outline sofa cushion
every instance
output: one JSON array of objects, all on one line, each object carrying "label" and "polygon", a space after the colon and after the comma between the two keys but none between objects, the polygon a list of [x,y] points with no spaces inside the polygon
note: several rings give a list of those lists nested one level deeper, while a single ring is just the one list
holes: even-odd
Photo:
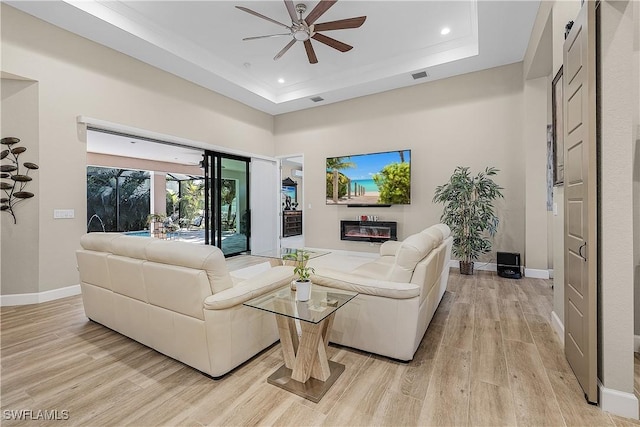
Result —
[{"label": "sofa cushion", "polygon": [[180,266],[195,269],[204,270],[209,280],[210,288],[212,293],[216,293],[229,288],[233,287],[233,281],[228,271],[224,256],[220,249],[214,246],[208,245],[195,245],[192,243],[150,239],[153,240],[146,248],[146,256],[149,261],[176,266]]},{"label": "sofa cushion", "polygon": [[109,253],[82,249],[76,251],[80,281],[88,284],[97,286],[106,289],[111,290],[111,275],[109,270],[108,261]]},{"label": "sofa cushion", "polygon": [[232,288],[226,290],[215,294],[206,298],[204,302],[204,308],[212,310],[220,310],[239,305],[253,298],[261,295],[289,284],[294,280],[293,266],[276,266],[266,271],[259,275],[244,280]]},{"label": "sofa cushion", "polygon": [[140,301],[148,302],[147,294],[145,286],[145,282],[142,267],[145,262],[144,260],[127,257],[114,254],[108,255],[108,264],[111,277],[112,285],[111,289],[115,292]]},{"label": "sofa cushion", "polygon": [[365,277],[369,278],[382,280],[386,280],[390,273],[390,271],[393,266],[395,260],[393,257],[385,256],[377,260],[362,265],[353,270],[351,273],[355,274],[361,277]]},{"label": "sofa cushion", "polygon": [[204,320],[203,307],[203,302],[211,293],[209,281],[205,271],[166,263],[144,262],[142,267],[146,292],[150,304],[192,317]]},{"label": "sofa cushion", "polygon": [[395,256],[398,250],[402,244],[402,242],[392,240],[388,240],[381,244],[380,249],[380,256]]},{"label": "sofa cushion", "polygon": [[80,240],[81,245],[84,249],[94,251],[112,253],[112,241],[117,238],[122,237],[122,233],[88,233],[80,237],[82,238]]},{"label": "sofa cushion", "polygon": [[448,238],[450,236],[451,232],[450,227],[447,225],[443,223],[439,223],[432,226],[432,228],[436,228],[440,230],[441,231],[443,236],[443,240]]},{"label": "sofa cushion", "polygon": [[434,227],[430,227],[420,232],[422,233],[421,234],[427,235],[432,237],[433,239],[433,245],[432,249],[437,248],[443,240],[443,236],[442,231],[438,228]]},{"label": "sofa cushion", "polygon": [[111,241],[111,252],[116,255],[143,260],[146,260],[146,247],[152,243],[155,239],[147,237],[122,235]]},{"label": "sofa cushion", "polygon": [[434,238],[429,235],[421,233],[417,233],[406,238],[399,249],[396,256],[395,263],[392,265],[388,275],[385,279],[394,282],[409,282],[413,274],[416,264],[425,257],[426,257],[433,248],[433,244]]},{"label": "sofa cushion", "polygon": [[401,283],[365,277],[351,273],[346,273],[334,270],[322,268],[324,269],[316,269],[316,273],[311,276],[312,283],[345,290],[354,291],[363,294],[399,299],[405,299],[417,297],[420,293],[420,286],[410,283]]}]

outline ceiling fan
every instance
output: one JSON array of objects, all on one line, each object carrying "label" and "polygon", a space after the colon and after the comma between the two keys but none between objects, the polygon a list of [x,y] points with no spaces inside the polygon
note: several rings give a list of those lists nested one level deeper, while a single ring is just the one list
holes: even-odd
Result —
[{"label": "ceiling fan", "polygon": [[366,16],[357,17],[322,23],[314,24],[316,20],[322,16],[325,12],[335,4],[338,0],[321,0],[309,14],[304,19],[303,16],[307,9],[306,5],[301,3],[294,5],[293,0],[284,0],[286,8],[291,18],[291,25],[284,24],[245,7],[239,6],[234,6],[243,11],[276,24],[287,29],[288,33],[275,34],[253,37],[244,38],[243,40],[252,40],[275,37],[286,36],[292,37],[292,40],[274,57],[274,61],[280,59],[297,41],[303,41],[308,59],[311,64],[316,64],[318,60],[311,42],[311,38],[315,40],[342,52],[347,52],[354,47],[322,34],[318,32],[323,31],[327,31],[343,29],[358,28],[365,22]]}]

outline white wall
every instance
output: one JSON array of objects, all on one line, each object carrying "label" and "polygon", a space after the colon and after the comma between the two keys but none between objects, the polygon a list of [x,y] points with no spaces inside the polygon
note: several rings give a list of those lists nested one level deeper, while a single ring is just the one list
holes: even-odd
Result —
[{"label": "white wall", "polygon": [[[18,269],[38,269],[37,288],[39,292],[78,284],[75,256],[80,236],[86,231],[86,147],[83,134],[76,123],[76,118],[81,115],[150,131],[266,156],[274,155],[273,117],[212,92],[32,17],[1,3],[1,71],[37,82],[38,96],[29,107],[38,111],[37,119],[29,124],[37,138],[29,142],[31,151],[39,153],[40,177],[38,226],[12,236],[6,227],[2,230],[3,244],[21,250],[39,253],[35,258],[19,260],[14,266]],[[75,208],[75,220],[52,220],[53,209]],[[33,291],[14,281],[7,283],[4,277],[2,292],[20,293]],[[2,250],[3,263],[8,262],[6,246]]]}]

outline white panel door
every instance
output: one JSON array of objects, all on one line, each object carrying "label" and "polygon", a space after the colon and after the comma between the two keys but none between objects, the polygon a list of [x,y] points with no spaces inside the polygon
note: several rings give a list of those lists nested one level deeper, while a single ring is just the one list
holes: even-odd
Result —
[{"label": "white panel door", "polygon": [[595,3],[586,0],[564,44],[563,77],[565,213],[565,278],[564,282],[565,328],[565,354],[585,394],[587,401],[598,403],[597,378],[597,242],[596,132],[596,74]]}]

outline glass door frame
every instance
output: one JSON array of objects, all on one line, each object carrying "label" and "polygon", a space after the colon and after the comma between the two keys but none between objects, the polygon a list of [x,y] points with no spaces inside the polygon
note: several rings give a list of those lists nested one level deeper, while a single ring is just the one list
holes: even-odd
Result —
[{"label": "glass door frame", "polygon": [[[222,180],[225,179],[222,175],[222,164],[224,159],[240,161],[245,163],[246,186],[245,190],[246,198],[246,249],[236,252],[225,254],[225,257],[237,255],[246,252],[250,252],[251,220],[250,197],[250,181],[249,176],[251,158],[208,150],[204,150],[203,163],[205,175],[205,207],[204,211],[205,233],[205,244],[216,246],[222,250],[222,205],[221,201],[222,187]],[[236,219],[236,223],[239,224],[241,220],[237,212]]]}]

